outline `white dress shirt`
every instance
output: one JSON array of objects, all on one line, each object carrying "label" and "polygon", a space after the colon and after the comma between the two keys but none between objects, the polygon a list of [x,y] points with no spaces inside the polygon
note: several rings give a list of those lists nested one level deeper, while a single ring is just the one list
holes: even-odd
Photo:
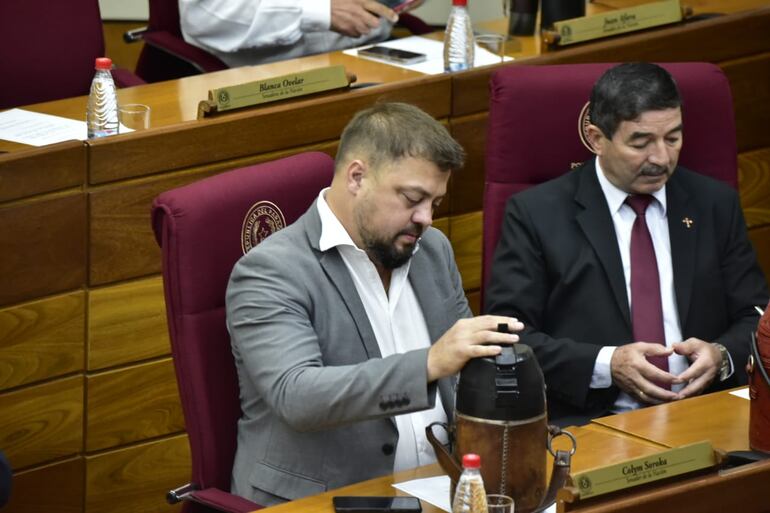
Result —
[{"label": "white dress shirt", "polygon": [[[675,296],[671,250],[667,218],[665,186],[651,195],[655,198],[646,209],[646,222],[653,242],[659,275],[665,337],[667,346],[683,341]],[[604,175],[598,158],[596,158],[596,171],[598,180],[607,202],[614,225],[624,273],[629,309],[631,308],[630,267],[630,254],[631,232],[636,216],[635,212],[624,201],[629,195],[612,184]],[[616,346],[605,346],[599,351],[592,376],[591,388],[606,388],[612,385],[610,362]],[[617,413],[639,408],[642,404],[633,397],[621,391],[613,407],[613,412]],[[673,353],[668,359],[670,373],[676,376],[688,368],[689,363],[686,357]],[[684,384],[672,385],[672,391],[680,391]]]},{"label": "white dress shirt", "polygon": [[[408,274],[411,261],[393,270],[387,295],[376,268],[365,251],[357,247],[343,226],[324,200],[327,188],[319,194],[317,205],[322,227],[319,248],[322,252],[336,247],[349,271],[373,329],[382,357],[430,347],[430,337],[422,310],[408,279]],[[425,427],[433,422],[446,422],[447,418],[438,392],[434,408],[412,413],[394,416],[399,435],[395,454],[394,471],[409,469],[435,462],[435,454],[425,436]],[[419,243],[414,251],[419,251]]]},{"label": "white dress shirt", "polygon": [[251,65],[289,59],[363,45],[368,42],[385,40],[389,35],[392,25],[388,20],[380,18],[380,24],[367,35],[355,38],[331,31],[331,13],[330,0],[179,0],[180,26],[185,41],[214,54],[231,67]]}]

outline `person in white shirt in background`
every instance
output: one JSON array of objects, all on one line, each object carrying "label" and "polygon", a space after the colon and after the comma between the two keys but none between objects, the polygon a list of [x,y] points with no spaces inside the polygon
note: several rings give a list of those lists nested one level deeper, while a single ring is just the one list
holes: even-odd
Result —
[{"label": "person in white shirt in background", "polygon": [[[184,40],[215,55],[231,67],[260,64],[350,48],[387,39],[398,16],[393,10],[377,0],[179,0],[180,22]],[[421,2],[415,2],[410,8],[418,6]]]}]

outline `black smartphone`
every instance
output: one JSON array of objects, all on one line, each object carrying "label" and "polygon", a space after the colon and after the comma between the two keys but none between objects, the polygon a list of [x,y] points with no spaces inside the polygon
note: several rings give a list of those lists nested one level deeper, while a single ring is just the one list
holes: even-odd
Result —
[{"label": "black smartphone", "polygon": [[417,2],[419,0],[377,0],[381,3],[392,9],[399,14],[401,12],[411,5]]},{"label": "black smartphone", "polygon": [[386,513],[390,512],[397,513],[420,513],[422,510],[420,500],[414,497],[399,496],[395,497],[379,496],[337,496],[332,498],[334,507],[336,513]]},{"label": "black smartphone", "polygon": [[367,48],[359,49],[357,53],[362,56],[368,57],[380,60],[402,64],[413,64],[425,61],[427,57],[425,54],[403,50],[381,46],[373,46]]}]

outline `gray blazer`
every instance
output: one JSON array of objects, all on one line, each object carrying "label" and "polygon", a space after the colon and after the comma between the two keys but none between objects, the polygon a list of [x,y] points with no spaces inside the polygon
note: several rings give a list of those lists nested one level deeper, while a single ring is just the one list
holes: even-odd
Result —
[{"label": "gray blazer", "polygon": [[[232,273],[226,296],[227,320],[239,380],[242,417],[238,424],[238,444],[233,469],[232,492],[266,506],[392,473],[398,434],[392,416],[434,407],[436,384],[427,385],[427,348],[382,358],[366,313],[347,268],[336,249],[320,252],[318,245],[322,227],[315,203],[296,223],[272,235],[238,261]],[[411,263],[409,278],[425,317],[431,340],[435,341],[459,319],[471,315],[449,242],[437,229],[427,230]],[[452,381],[446,379],[438,381],[442,402],[449,411],[453,406]]]}]

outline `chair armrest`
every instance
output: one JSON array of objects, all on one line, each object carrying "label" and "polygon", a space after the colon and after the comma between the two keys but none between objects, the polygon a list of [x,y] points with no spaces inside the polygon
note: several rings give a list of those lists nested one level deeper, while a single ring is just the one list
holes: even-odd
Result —
[{"label": "chair armrest", "polygon": [[189,494],[191,499],[199,503],[227,513],[247,513],[264,507],[262,506],[243,498],[215,488],[208,488],[203,490],[195,490]]},{"label": "chair armrest", "polygon": [[133,43],[143,39],[143,35],[148,31],[148,27],[146,25],[145,27],[141,27],[124,32],[123,36],[124,42],[129,43]]},{"label": "chair armrest", "polygon": [[205,51],[190,44],[166,31],[151,31],[145,33],[143,36],[145,43],[168,53],[187,62],[200,71],[204,73],[228,69],[227,65],[215,56]]}]

